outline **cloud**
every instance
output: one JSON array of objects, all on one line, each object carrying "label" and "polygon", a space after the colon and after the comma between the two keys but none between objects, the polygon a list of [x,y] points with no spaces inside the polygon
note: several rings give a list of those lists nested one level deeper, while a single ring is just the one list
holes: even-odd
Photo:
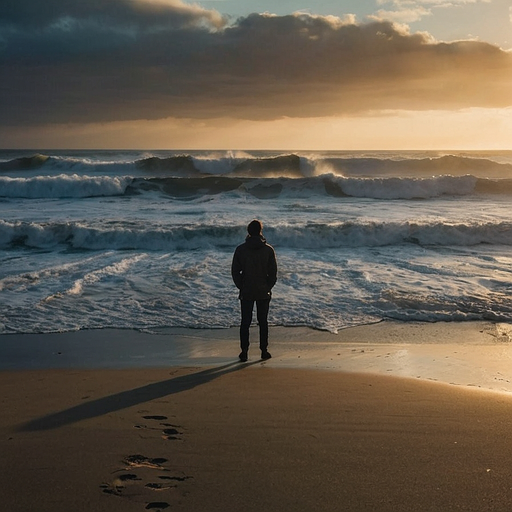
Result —
[{"label": "cloud", "polygon": [[16,26],[19,30],[28,29],[42,29],[47,30],[63,19],[72,19],[80,23],[85,22],[93,22],[106,25],[128,25],[136,27],[144,26],[149,27],[165,26],[210,25],[217,27],[224,25],[225,20],[217,11],[205,9],[197,5],[190,5],[180,0],[48,0],[43,2],[35,0],[3,0],[0,6],[0,26]]},{"label": "cloud", "polygon": [[410,33],[406,27],[378,20],[358,25],[351,16],[344,19],[300,13],[284,16],[253,14],[235,21],[228,20],[215,11],[175,0],[91,0],[87,2],[67,0],[4,0],[0,7],[0,73],[4,77],[0,99],[3,124],[26,125],[37,123],[88,123],[173,117],[194,119],[228,117],[243,119],[273,119],[285,117],[315,117],[327,115],[354,115],[382,109],[426,110],[477,107],[504,107],[512,104],[512,55],[484,42],[468,41],[441,43],[424,33]]},{"label": "cloud", "polygon": [[434,8],[447,8],[460,7],[468,4],[485,3],[489,3],[493,0],[377,0],[377,5],[383,5],[390,4],[395,8],[392,10],[380,9],[373,15],[369,17],[370,19],[394,21],[404,23],[412,23],[420,20],[427,16],[431,16]]},{"label": "cloud", "polygon": [[439,7],[452,7],[461,6],[469,4],[486,3],[491,3],[493,0],[377,0],[378,5],[392,4],[399,8],[410,8],[416,6],[421,6],[423,5]]},{"label": "cloud", "polygon": [[385,10],[379,10],[373,15],[369,16],[370,19],[379,20],[388,20],[397,22],[402,23],[412,23],[421,20],[423,17],[432,15],[432,9],[427,9],[421,6],[418,6],[414,8],[406,8],[398,10],[393,11]]}]

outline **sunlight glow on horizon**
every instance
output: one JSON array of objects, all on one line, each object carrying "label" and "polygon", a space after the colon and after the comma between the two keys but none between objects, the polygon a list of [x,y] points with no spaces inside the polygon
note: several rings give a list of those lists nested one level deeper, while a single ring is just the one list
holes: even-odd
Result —
[{"label": "sunlight glow on horizon", "polygon": [[[458,111],[392,111],[359,117],[287,118],[271,121],[254,121],[226,119],[198,120],[169,118],[153,121],[133,121],[87,124],[51,125],[19,129],[1,133],[3,148],[25,148],[27,137],[34,142],[32,149],[154,149],[213,150],[217,149],[238,150],[409,150],[512,150],[512,108],[498,109],[470,108]],[[60,144],[56,148],[54,140],[59,140]]]}]

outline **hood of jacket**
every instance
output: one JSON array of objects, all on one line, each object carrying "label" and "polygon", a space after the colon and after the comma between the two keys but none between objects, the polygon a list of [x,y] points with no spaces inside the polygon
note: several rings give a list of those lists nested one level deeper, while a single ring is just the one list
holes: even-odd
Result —
[{"label": "hood of jacket", "polygon": [[260,249],[266,245],[266,240],[263,236],[259,235],[255,236],[247,236],[245,243],[248,249],[252,250],[256,250]]}]

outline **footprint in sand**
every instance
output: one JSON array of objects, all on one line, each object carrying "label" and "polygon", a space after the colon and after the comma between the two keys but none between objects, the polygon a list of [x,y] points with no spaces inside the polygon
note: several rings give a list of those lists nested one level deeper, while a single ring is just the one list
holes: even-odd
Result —
[{"label": "footprint in sand", "polygon": [[[181,483],[193,477],[182,475],[167,475],[170,470],[167,466],[168,459],[161,457],[149,457],[139,454],[125,456],[123,463],[124,467],[119,469],[116,473],[122,473],[108,483],[103,483],[100,487],[105,494],[119,497],[144,504],[146,509],[155,512],[165,510],[171,506],[167,501],[152,501],[151,496],[156,492],[171,497],[169,493]],[[162,415],[146,415],[141,418],[150,422],[160,422],[152,427],[151,423],[140,425],[135,425],[135,428],[151,431],[159,431],[163,439],[170,440],[181,440],[182,433],[180,426],[163,422],[169,418]]]},{"label": "footprint in sand", "polygon": [[[135,425],[135,428],[139,429],[154,430],[160,430],[160,426],[161,427],[168,427],[161,430],[163,438],[167,440],[181,440],[180,436],[184,433],[178,430],[181,426],[168,423],[160,423],[159,427],[153,427],[145,425]],[[148,420],[160,421],[161,422],[168,419],[166,416],[158,415],[148,415],[141,418]]]},{"label": "footprint in sand", "polygon": [[122,482],[127,481],[132,480],[130,481],[136,480],[140,480],[140,479],[137,475],[133,474],[124,474],[119,477],[119,480],[124,481]]},{"label": "footprint in sand", "polygon": [[165,425],[163,426],[167,426],[172,428],[167,428],[162,431],[163,435],[163,438],[167,440],[178,440],[182,439],[178,436],[182,436],[182,432],[178,431],[175,427],[179,427],[180,426],[172,425]]},{"label": "footprint in sand", "polygon": [[161,473],[171,471],[166,467],[167,459],[158,457],[154,458],[147,457],[139,454],[134,454],[126,457],[123,461],[125,467],[117,471],[133,470],[129,473],[124,473],[116,476],[112,482],[108,483],[103,483],[100,487],[104,493],[127,498],[131,500],[148,502],[148,499],[152,493],[157,492],[168,491],[177,487],[179,483],[192,478],[185,475],[166,475]]},{"label": "footprint in sand", "polygon": [[168,460],[164,458],[149,458],[142,455],[137,454],[135,455],[131,455],[127,457],[123,462],[127,465],[133,467],[144,467],[156,469],[164,469],[163,464]]},{"label": "footprint in sand", "polygon": [[176,476],[169,477],[171,476],[160,476],[157,478],[164,480],[174,480],[172,481],[183,482],[193,477],[188,476],[184,476],[180,477]]}]

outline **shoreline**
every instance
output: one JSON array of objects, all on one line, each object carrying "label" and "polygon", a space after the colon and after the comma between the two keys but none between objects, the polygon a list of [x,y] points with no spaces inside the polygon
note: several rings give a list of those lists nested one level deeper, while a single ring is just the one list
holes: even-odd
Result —
[{"label": "shoreline", "polygon": [[[370,373],[426,380],[503,392],[512,392],[512,377],[509,373],[512,363],[512,325],[485,321],[436,323],[383,321],[378,323],[346,328],[336,334],[304,327],[271,327],[269,349],[274,357],[267,363],[275,368],[318,369],[354,373]],[[165,328],[150,334],[133,330],[109,329],[43,334],[0,334],[0,370],[75,369],[114,369],[218,366],[238,360],[238,328],[213,329]],[[248,362],[260,362],[257,341],[257,326],[251,328],[251,344]]]}]

